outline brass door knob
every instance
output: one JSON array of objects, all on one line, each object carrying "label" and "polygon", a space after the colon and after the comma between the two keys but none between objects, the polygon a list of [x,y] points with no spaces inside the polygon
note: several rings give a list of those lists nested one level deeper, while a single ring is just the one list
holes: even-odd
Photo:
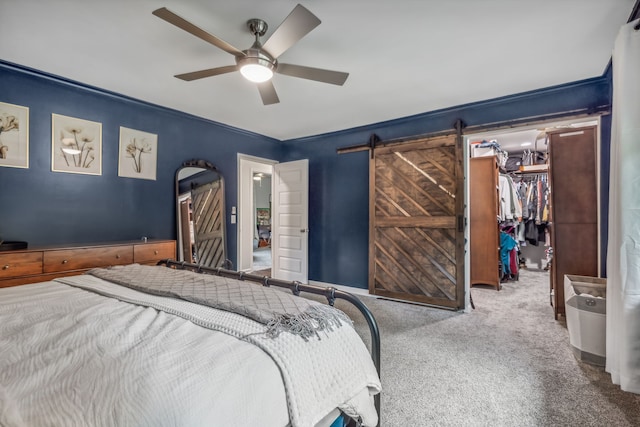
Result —
[{"label": "brass door knob", "polygon": [[9,269],[10,265],[8,264],[6,265],[5,265],[1,268],[4,270],[5,270]]}]

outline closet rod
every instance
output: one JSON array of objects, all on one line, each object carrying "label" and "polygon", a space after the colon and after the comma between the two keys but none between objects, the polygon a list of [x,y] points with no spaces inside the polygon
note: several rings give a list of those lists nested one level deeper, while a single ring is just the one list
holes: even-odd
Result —
[{"label": "closet rod", "polygon": [[545,171],[533,172],[534,171],[526,172],[514,171],[510,173],[512,173],[518,176],[529,175],[534,175],[547,174],[549,173]]}]

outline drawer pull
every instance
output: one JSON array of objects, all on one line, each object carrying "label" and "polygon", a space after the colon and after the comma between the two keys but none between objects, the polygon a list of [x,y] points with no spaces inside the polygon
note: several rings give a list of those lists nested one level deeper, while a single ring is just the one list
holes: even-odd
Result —
[{"label": "drawer pull", "polygon": [[63,261],[62,259],[62,264],[67,264],[68,262],[67,258],[66,260],[65,258]]},{"label": "drawer pull", "polygon": [[120,259],[120,254],[116,254],[116,259]]},{"label": "drawer pull", "polygon": [[5,265],[1,268],[4,270],[8,270],[10,267],[10,265],[8,264]]},{"label": "drawer pull", "polygon": [[157,255],[158,255],[158,250],[154,250],[154,254]]}]

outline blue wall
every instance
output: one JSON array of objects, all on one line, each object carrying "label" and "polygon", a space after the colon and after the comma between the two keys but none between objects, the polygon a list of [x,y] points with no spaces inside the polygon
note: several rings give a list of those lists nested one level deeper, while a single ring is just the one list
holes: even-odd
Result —
[{"label": "blue wall", "polygon": [[[5,63],[0,63],[0,101],[29,107],[29,169],[0,167],[0,236],[6,240],[26,240],[30,246],[138,239],[142,237],[176,239],[174,181],[176,169],[187,159],[204,158],[217,166],[226,179],[226,208],[237,205],[237,152],[273,159],[281,157],[282,144],[276,140],[138,101]],[[51,113],[102,122],[103,163],[101,176],[70,174],[51,171]],[[157,180],[153,181],[118,177],[118,143],[120,126],[158,134]],[[236,251],[236,226],[228,223],[228,252],[235,265]]]},{"label": "blue wall", "polygon": [[[571,111],[582,111],[610,106],[611,100],[611,74],[607,73],[602,77],[550,88],[459,106],[343,131],[283,142],[131,99],[12,65],[0,62],[0,101],[30,107],[30,169],[0,167],[0,235],[6,240],[27,240],[31,246],[37,245],[137,239],[144,235],[153,238],[175,238],[174,173],[183,161],[192,158],[205,158],[218,167],[226,178],[226,209],[237,205],[237,152],[284,161],[308,158],[310,175],[309,224],[309,279],[363,288],[368,286],[368,151],[337,155],[337,148],[366,143],[373,132],[384,140],[425,134],[451,129],[458,118],[469,127]],[[103,175],[95,176],[51,172],[51,113],[101,122],[103,126]],[[118,136],[120,125],[158,134],[158,172],[156,182],[117,177]],[[602,179],[602,198],[601,213],[605,216],[608,197],[608,159],[610,135],[610,119],[605,115],[601,129]],[[229,256],[236,263],[236,226],[227,223]],[[603,253],[606,248],[606,228],[604,228]]]},{"label": "blue wall", "polygon": [[[581,111],[608,107],[611,102],[610,88],[611,84],[610,75],[545,89],[431,112],[388,122],[322,135],[285,142],[285,160],[310,159],[309,240],[309,279],[363,288],[368,287],[368,206],[369,202],[368,173],[369,152],[359,152],[337,155],[336,150],[343,147],[366,144],[371,134],[375,133],[383,140],[420,135],[452,129],[456,120],[460,119],[469,127],[519,119],[536,117],[571,111]],[[601,166],[603,178],[608,177],[608,156],[610,136],[610,119],[605,115],[601,134],[603,161]],[[602,193],[602,200],[605,207],[609,196]],[[602,186],[608,188],[608,179]]]}]

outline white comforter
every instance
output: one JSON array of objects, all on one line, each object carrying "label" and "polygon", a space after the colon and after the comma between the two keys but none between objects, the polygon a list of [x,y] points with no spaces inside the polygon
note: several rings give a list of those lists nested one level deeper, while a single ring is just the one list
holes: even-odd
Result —
[{"label": "white comforter", "polygon": [[[129,303],[55,282],[0,289],[0,426],[52,425],[219,426],[313,426],[337,406],[350,413],[360,413],[368,426],[377,421],[369,393],[380,389],[377,376],[371,376],[369,364],[357,360],[361,350],[347,348],[347,362],[344,369],[353,370],[355,365],[363,365],[355,376],[347,375],[347,388],[338,386],[338,375],[344,375],[343,368],[334,369],[334,358],[344,358],[343,340],[355,333],[351,327],[341,327],[338,335],[306,343],[291,334],[283,334],[276,340],[265,338],[261,333],[263,326],[237,315],[182,301],[147,295],[89,276],[83,276],[73,280],[99,288],[100,292],[121,295],[121,299],[144,300],[143,305]],[[240,340],[229,334],[204,328],[199,325],[216,324],[219,331],[229,326],[253,335]],[[306,345],[299,354],[282,350],[292,340],[300,340]],[[329,344],[329,364],[316,366],[318,356]],[[275,351],[269,354],[245,340],[263,341],[261,348],[270,347]],[[170,314],[186,310],[192,321]],[[314,389],[301,384],[300,375],[306,375]],[[339,348],[342,354],[334,354]]]}]

